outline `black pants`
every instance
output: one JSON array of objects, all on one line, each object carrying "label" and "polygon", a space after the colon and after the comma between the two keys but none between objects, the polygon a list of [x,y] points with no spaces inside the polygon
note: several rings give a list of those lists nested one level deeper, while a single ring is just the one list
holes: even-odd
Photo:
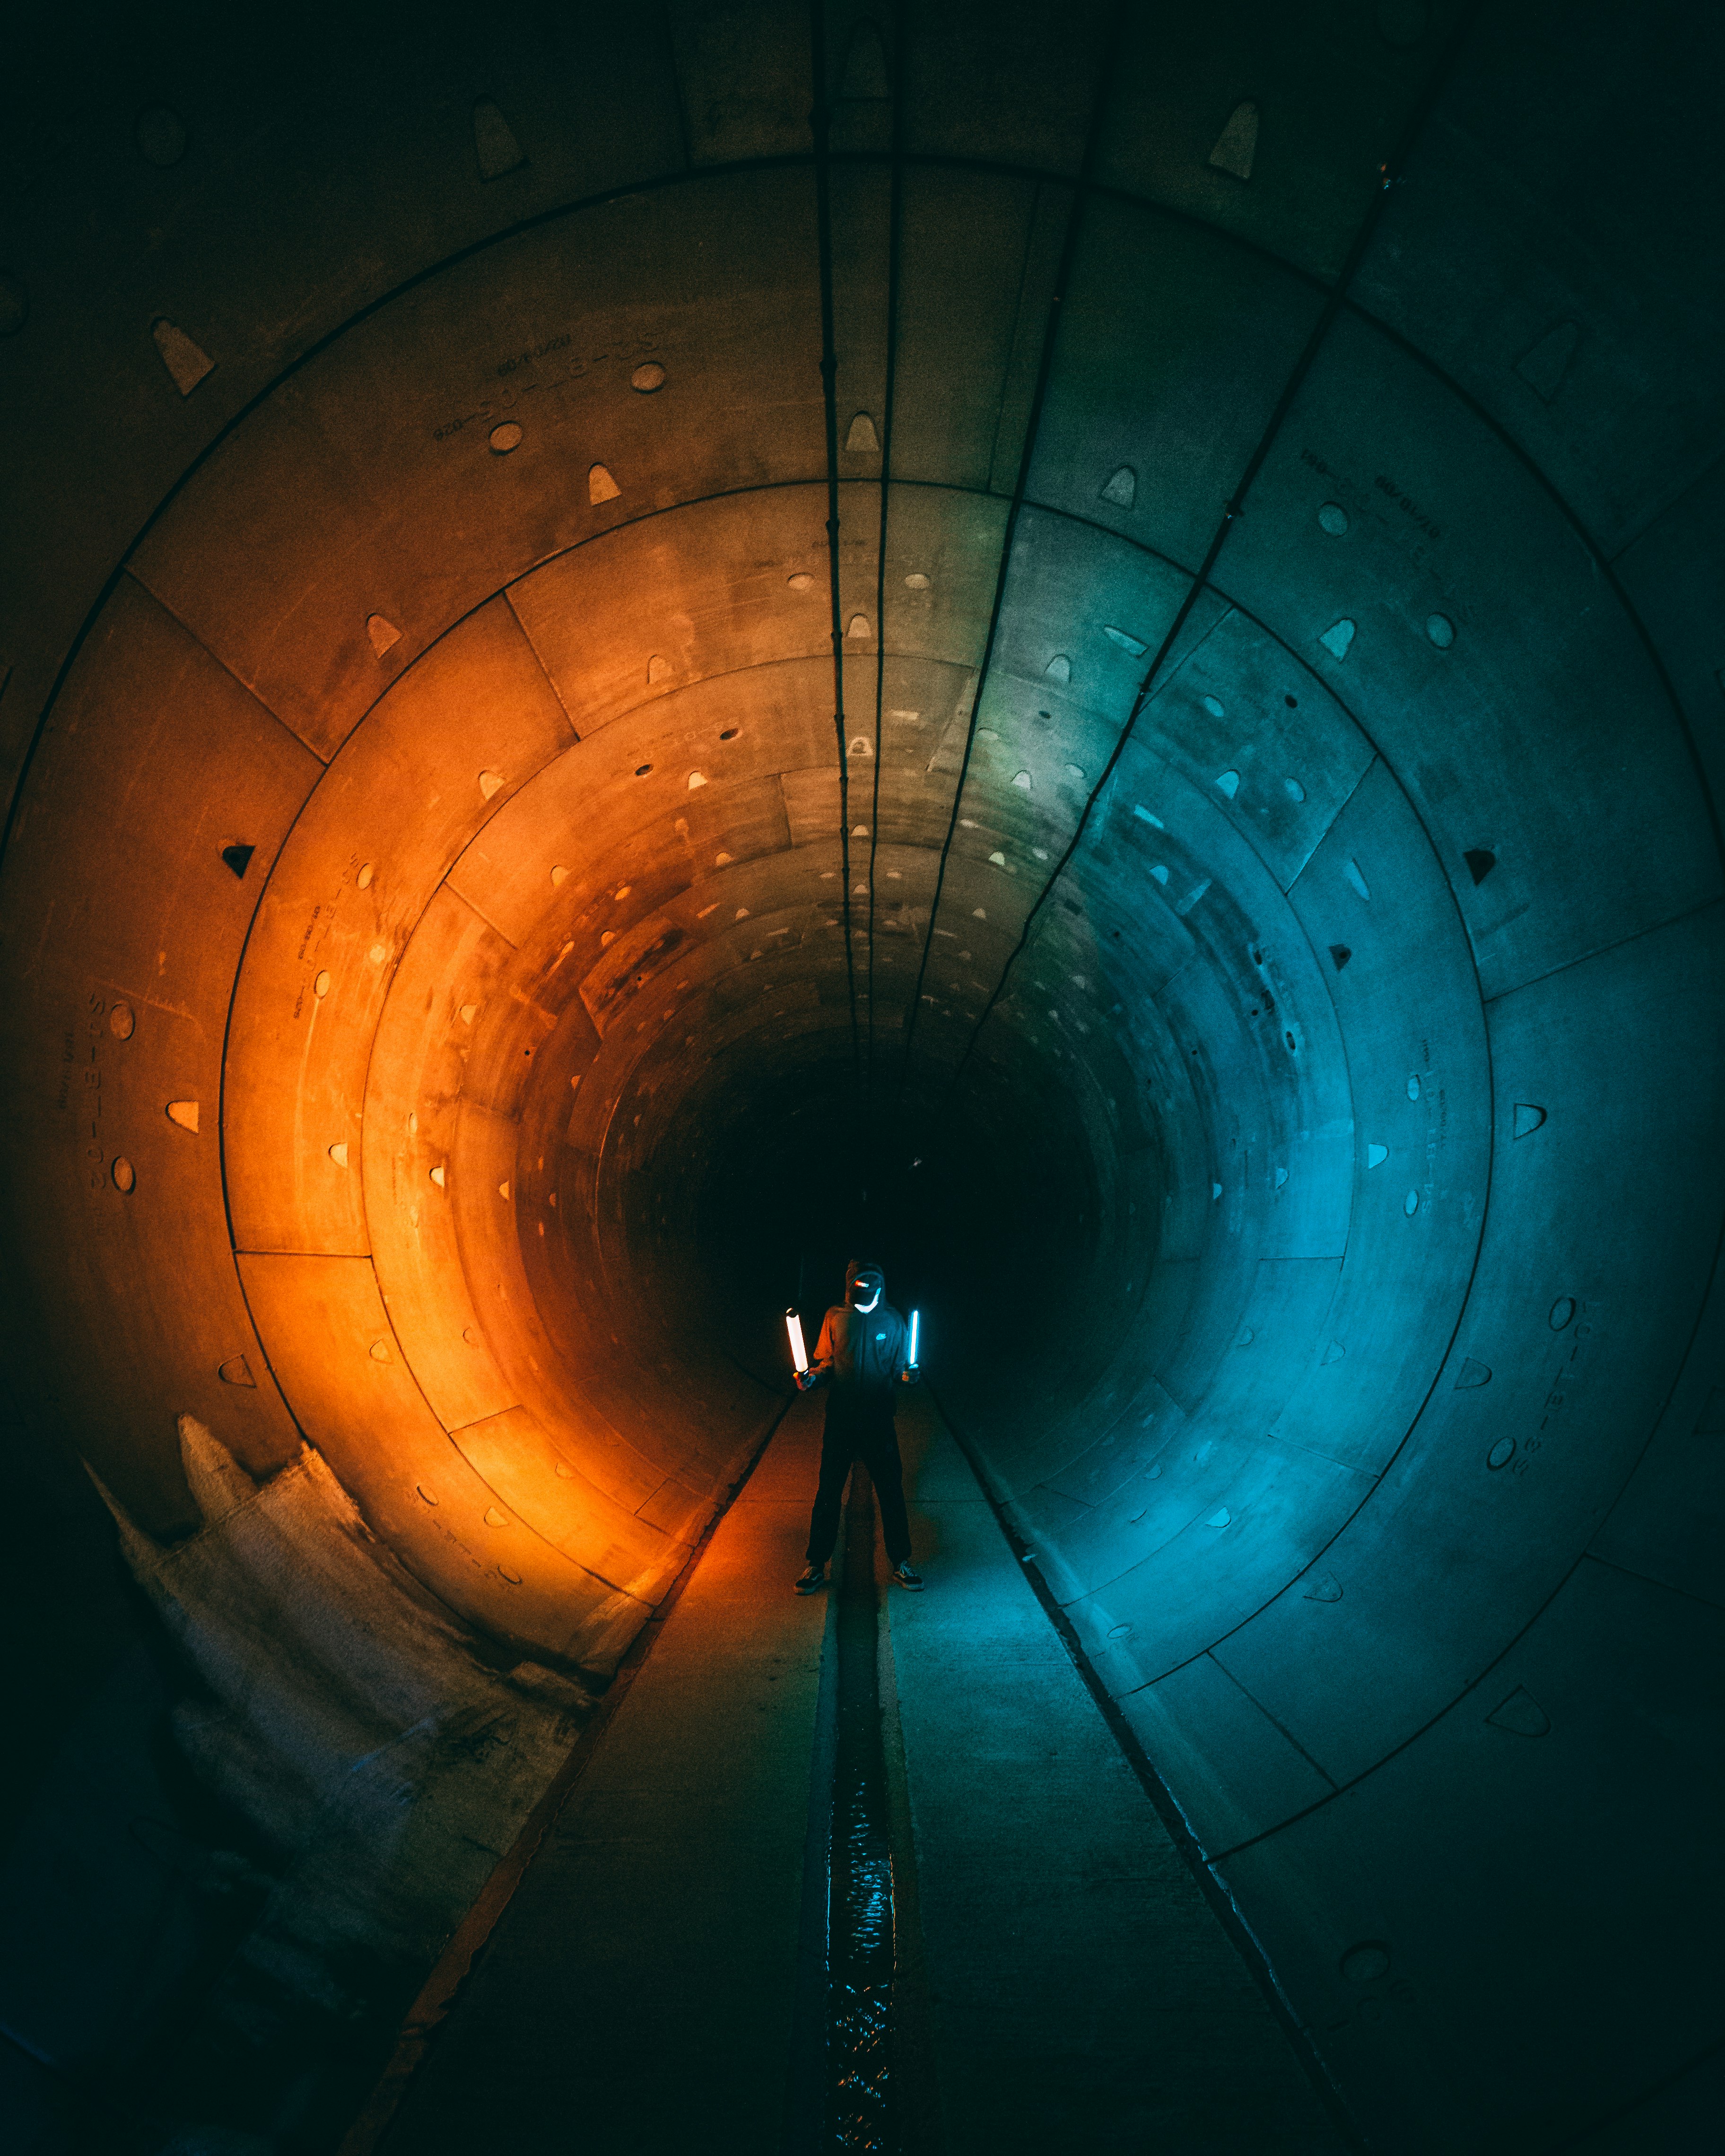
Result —
[{"label": "black pants", "polygon": [[911,1543],[896,1434],[891,1411],[872,1415],[834,1415],[829,1406],[824,1428],[818,1491],[813,1509],[807,1554],[809,1563],[824,1565],[831,1558],[836,1541],[845,1486],[853,1460],[860,1458],[866,1466],[879,1502],[885,1545],[889,1562],[896,1566],[909,1561]]}]

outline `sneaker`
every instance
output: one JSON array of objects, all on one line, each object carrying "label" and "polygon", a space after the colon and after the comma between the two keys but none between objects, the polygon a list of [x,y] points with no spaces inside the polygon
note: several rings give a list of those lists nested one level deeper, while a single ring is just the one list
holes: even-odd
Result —
[{"label": "sneaker", "polygon": [[907,1563],[901,1563],[891,1571],[890,1577],[892,1582],[907,1589],[921,1591],[924,1585],[923,1578],[911,1569]]},{"label": "sneaker", "polygon": [[795,1591],[801,1595],[811,1594],[827,1584],[825,1566],[810,1563],[804,1573],[794,1582]]}]

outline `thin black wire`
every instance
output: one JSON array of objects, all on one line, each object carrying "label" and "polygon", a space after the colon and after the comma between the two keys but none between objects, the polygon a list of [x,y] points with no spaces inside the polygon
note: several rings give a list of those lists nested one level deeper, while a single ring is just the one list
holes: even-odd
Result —
[{"label": "thin black wire", "polygon": [[[24,786],[69,674],[103,610],[147,538],[203,469],[220,455],[239,429],[288,382],[308,369],[344,337],[409,294],[492,249],[590,210],[660,195],[698,182],[794,170],[806,162],[803,152],[788,152],[731,160],[644,177],[564,200],[512,221],[422,266],[376,295],[305,346],[264,382],[207,439],[145,516],[103,583],[61,660],[13,780],[0,839],[0,859],[4,859],[22,802]],[[1653,640],[1597,539],[1524,446],[1478,398],[1394,326],[1361,307],[1358,313],[1450,392],[1521,465],[1574,529],[1642,643],[1686,744],[1716,829],[1719,814],[1693,738],[1693,727]],[[1036,187],[1065,184],[1063,176],[1013,160],[944,152],[924,146],[912,160],[919,167],[1022,181]],[[1215,228],[1206,218],[1167,201],[1150,204],[1133,188],[1091,179],[1087,188],[1093,199],[1143,210],[1210,237]],[[1240,230],[1229,234],[1230,245],[1287,280],[1319,289],[1320,279]],[[837,162],[856,168],[886,162],[886,153],[855,150],[840,152]],[[380,699],[392,685],[387,680],[377,685]]]},{"label": "thin black wire", "polygon": [[935,890],[907,1020],[894,1111],[901,1110],[937,916],[1000,621],[1018,522],[1024,506],[1051,370],[1065,290],[1076,261],[1077,245],[1089,200],[1091,181],[1123,28],[1124,0],[1116,0],[1102,51],[1096,93],[1064,234],[1016,477],[1004,534],[991,610],[947,834],[941,850]]},{"label": "thin black wire", "polygon": [[822,341],[821,362],[826,443],[828,512],[827,525],[834,675],[834,723],[839,763],[842,910],[851,1033],[853,1087],[860,1083],[861,1058],[850,886],[849,775],[844,700],[844,630],[840,583],[838,444],[829,129],[830,116],[824,0],[811,0],[809,13],[814,100],[810,118],[814,143]]},{"label": "thin black wire", "polygon": [[[94,625],[146,538],[203,469],[221,453],[232,436],[289,381],[309,368],[341,338],[413,291],[487,251],[586,211],[667,192],[695,182],[798,169],[805,161],[801,151],[730,160],[696,167],[688,162],[685,121],[679,104],[679,128],[685,162],[677,169],[564,200],[512,221],[422,266],[376,295],[315,339],[259,385],[207,439],[145,516],[102,584],[60,661],[13,781],[0,838],[0,860],[4,859],[22,801],[23,787],[64,685]],[[916,162],[932,169],[971,172],[1042,184],[1051,177],[1038,167],[1004,159],[961,156],[924,148]],[[1316,282],[1310,274],[1240,233],[1231,244],[1298,281]],[[1143,198],[1130,189],[1091,182],[1091,192],[1104,199],[1143,208]],[[1203,218],[1164,203],[1158,213],[1183,224],[1210,229]],[[840,153],[839,162],[856,167],[884,162],[880,153],[852,150]],[[1580,531],[1579,521],[1542,473],[1535,475]],[[1502,434],[1501,424],[1481,412],[1482,421]],[[1688,724],[1666,683],[1681,725]],[[1583,531],[1584,542],[1598,558],[1596,544]],[[1511,440],[1507,445],[1526,463],[1526,454]],[[380,698],[391,684],[379,684]]]},{"label": "thin black wire", "polygon": [[876,649],[873,783],[868,875],[868,1023],[865,1094],[865,1204],[874,1178],[875,1034],[875,902],[886,644],[886,589],[892,439],[901,295],[902,201],[904,170],[902,115],[903,55],[908,29],[905,0],[897,0],[892,19],[893,48],[890,66],[890,92],[892,100],[885,367],[881,420],[880,497],[875,612]]},{"label": "thin black wire", "polygon": [[1380,173],[1380,179],[1340,271],[1215,527],[1204,559],[1145,673],[1117,740],[1085,803],[1073,834],[1026,917],[1023,930],[950,1075],[942,1106],[947,1105],[985,1024],[1005,993],[1009,976],[1028,946],[1034,927],[1081,843],[1094,808],[1106,791],[1157,682],[1209,578],[1236,519],[1301,388],[1346,301],[1347,295],[1378,227],[1385,203],[1452,71],[1484,1],[1474,0],[1458,17],[1449,38]]}]

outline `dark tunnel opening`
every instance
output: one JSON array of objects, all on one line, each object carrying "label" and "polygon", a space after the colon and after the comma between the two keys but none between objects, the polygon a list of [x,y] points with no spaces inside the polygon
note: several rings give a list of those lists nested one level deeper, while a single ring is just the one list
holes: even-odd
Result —
[{"label": "dark tunnel opening", "polygon": [[[1698,6],[1168,5],[670,0],[663,8],[357,10],[341,37],[191,8],[64,13],[22,32],[1,101],[0,378],[8,397],[0,723],[10,803],[0,870],[12,1762],[0,1781],[0,2123],[31,2156],[426,2156],[480,2134],[548,2149],[570,2132],[644,2148],[705,2145],[803,2151],[811,1958],[842,1716],[855,1709],[897,1902],[895,2133],[919,2156],[1029,2148],[1623,2153],[1706,2146],[1717,2107],[1722,1434],[1721,377],[1718,175],[1697,158],[1720,25]],[[783,1312],[815,1331],[860,1254],[925,1329],[899,1419],[922,1593],[895,1589],[860,1476],[825,1604],[796,1597],[822,1414],[790,1387]]]},{"label": "dark tunnel opening", "polygon": [[[852,1257],[873,1254],[884,1265],[891,1302],[923,1312],[924,1333],[947,1373],[964,1374],[983,1398],[1070,1397],[1076,1381],[1107,1359],[1106,1331],[1153,1270],[1157,1209],[1147,1205],[1144,1224],[1103,1219],[1105,1169],[1056,1073],[1020,1072],[1017,1085],[982,1072],[962,1101],[897,1143],[871,1143],[857,1111],[858,1078],[843,1060],[825,1077],[803,1076],[783,1092],[703,1091],[654,1139],[654,1158],[636,1193],[631,1242],[644,1284],[650,1284],[667,1349],[699,1332],[767,1384],[782,1384],[787,1357],[781,1311],[797,1306],[812,1341],[826,1306],[842,1301],[844,1268]],[[1141,1118],[1132,1136],[1139,1149],[1154,1147],[1153,1124]]]}]

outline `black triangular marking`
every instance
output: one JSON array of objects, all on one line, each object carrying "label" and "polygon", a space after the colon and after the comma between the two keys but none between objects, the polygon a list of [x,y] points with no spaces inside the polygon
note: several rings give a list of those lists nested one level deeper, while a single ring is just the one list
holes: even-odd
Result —
[{"label": "black triangular marking", "polygon": [[255,849],[252,844],[236,844],[223,848],[221,858],[237,878],[244,878]]},{"label": "black triangular marking", "polygon": [[1470,870],[1475,886],[1479,886],[1497,865],[1497,858],[1494,853],[1486,850],[1471,850],[1465,852],[1464,860]]},{"label": "black triangular marking", "polygon": [[1339,973],[1349,962],[1353,955],[1351,947],[1341,945],[1331,945],[1328,949],[1336,969]]}]

